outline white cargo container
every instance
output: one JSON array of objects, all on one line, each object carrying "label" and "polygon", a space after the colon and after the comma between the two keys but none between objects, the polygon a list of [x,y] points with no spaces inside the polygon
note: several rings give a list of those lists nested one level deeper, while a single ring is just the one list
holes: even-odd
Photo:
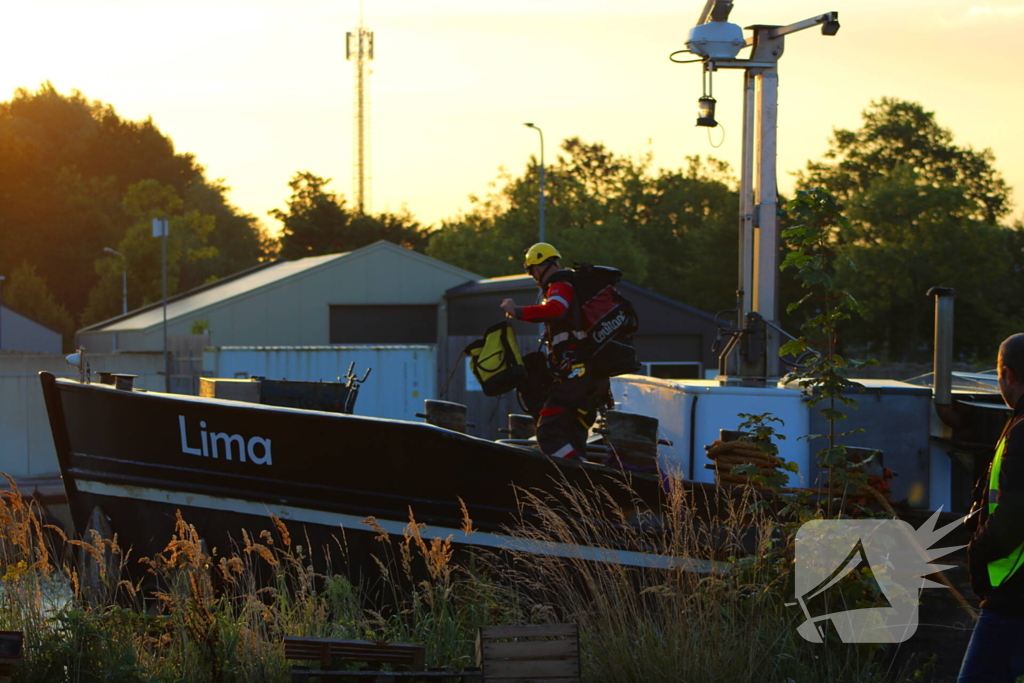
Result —
[{"label": "white cargo container", "polygon": [[705,457],[705,446],[719,438],[719,429],[735,430],[743,420],[738,413],[757,414],[768,413],[783,420],[784,424],[771,423],[786,439],[777,441],[780,456],[799,465],[800,476],[790,476],[789,486],[805,486],[805,475],[809,470],[809,451],[807,441],[797,438],[809,434],[809,413],[800,391],[791,389],[720,386],[716,380],[669,380],[630,375],[612,378],[612,389],[618,408],[624,411],[656,417],[659,421],[659,436],[672,442],[672,446],[660,446],[660,456],[663,466],[681,469],[687,479],[704,482],[714,482],[714,472],[703,467],[711,461]]},{"label": "white cargo container", "polygon": [[361,378],[368,367],[372,370],[365,384],[360,387],[354,414],[373,417],[414,420],[416,412],[422,412],[423,400],[436,398],[436,347],[432,345],[333,345],[302,347],[242,347],[236,346],[212,347],[204,350],[203,371],[205,376],[225,378],[241,378],[257,376],[278,380],[336,382],[345,375],[350,363],[355,363],[355,373]]}]

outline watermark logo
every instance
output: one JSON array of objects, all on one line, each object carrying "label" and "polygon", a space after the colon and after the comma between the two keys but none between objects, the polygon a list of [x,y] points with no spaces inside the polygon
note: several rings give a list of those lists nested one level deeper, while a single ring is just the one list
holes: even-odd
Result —
[{"label": "watermark logo", "polygon": [[[950,568],[950,565],[933,565],[932,561],[962,547],[930,548],[961,523],[960,519],[937,530],[938,510],[916,531],[908,522],[893,519],[835,520],[811,520],[800,527],[795,538],[795,602],[805,614],[805,620],[798,628],[798,633],[809,642],[824,643],[830,629],[834,629],[843,643],[900,643],[911,637],[917,630],[920,592],[924,587],[942,587],[938,583],[925,579],[927,575]],[[868,605],[850,603],[849,593],[840,582],[853,575],[878,598]]]}]

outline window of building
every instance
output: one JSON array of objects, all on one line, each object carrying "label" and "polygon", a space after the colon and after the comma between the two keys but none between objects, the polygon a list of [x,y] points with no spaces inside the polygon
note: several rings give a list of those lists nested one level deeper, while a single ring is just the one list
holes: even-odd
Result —
[{"label": "window of building", "polygon": [[339,305],[330,307],[329,344],[437,344],[437,307],[433,305],[385,305],[363,306]]}]

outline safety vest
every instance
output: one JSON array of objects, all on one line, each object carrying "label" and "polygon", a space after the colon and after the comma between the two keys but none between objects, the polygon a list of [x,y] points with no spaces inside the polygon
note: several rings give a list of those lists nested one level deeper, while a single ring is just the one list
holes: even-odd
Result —
[{"label": "safety vest", "polygon": [[[987,568],[991,587],[998,587],[1011,577],[1024,563],[1024,543],[1020,543],[1008,556],[988,563]],[[1003,456],[1009,432],[1009,428],[998,442],[990,471],[988,491],[988,514],[992,515],[998,506],[999,484],[999,478]]]}]

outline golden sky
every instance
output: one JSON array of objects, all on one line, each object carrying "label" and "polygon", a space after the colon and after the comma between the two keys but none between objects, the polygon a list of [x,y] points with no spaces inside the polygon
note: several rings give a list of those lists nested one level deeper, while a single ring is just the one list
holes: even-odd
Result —
[{"label": "golden sky", "polygon": [[[408,209],[426,224],[469,210],[469,194],[484,194],[502,166],[517,174],[539,150],[538,134],[521,125],[531,120],[544,130],[547,162],[553,161],[559,140],[572,136],[606,143],[613,152],[634,155],[652,151],[656,167],[680,168],[688,154],[711,154],[739,167],[741,73],[720,71],[713,87],[725,136],[693,126],[702,79],[699,64],[673,65],[667,55],[682,48],[704,0],[365,0],[364,24],[375,33],[376,54],[369,80],[371,211]],[[231,201],[275,230],[280,226],[266,212],[285,205],[288,179],[299,169],[334,179],[330,189],[352,198],[354,67],[345,60],[345,33],[359,24],[359,0],[3,0],[5,33],[0,45],[0,98],[8,99],[16,87],[34,89],[47,80],[64,94],[73,89],[113,105],[121,116],[135,120],[150,116],[180,151],[193,152],[212,178],[223,178],[232,189]],[[779,188],[791,191],[793,172],[824,153],[832,127],[858,127],[863,108],[886,95],[921,102],[964,145],[994,150],[997,167],[1016,191],[1015,217],[1024,205],[1024,135],[1019,131],[1024,93],[1020,73],[1024,60],[1016,46],[1024,32],[1024,0],[983,0],[976,4],[954,0],[736,0],[730,21],[739,25],[792,23],[827,11],[838,10],[842,27],[837,36],[824,38],[815,28],[788,37],[780,65]]]}]

